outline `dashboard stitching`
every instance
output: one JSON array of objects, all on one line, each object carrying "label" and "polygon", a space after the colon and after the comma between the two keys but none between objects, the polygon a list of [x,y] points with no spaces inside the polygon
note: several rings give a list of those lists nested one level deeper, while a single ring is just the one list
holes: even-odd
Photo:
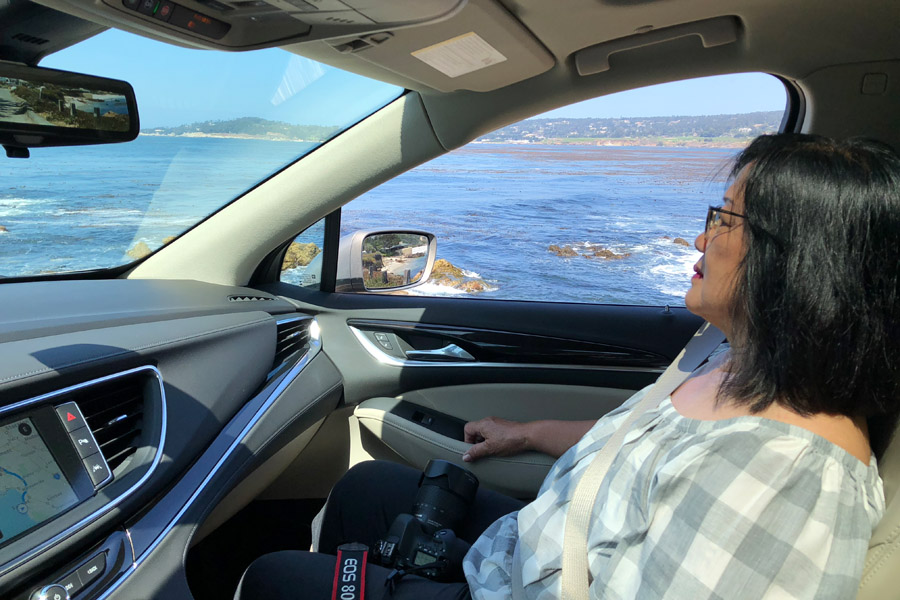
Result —
[{"label": "dashboard stitching", "polygon": [[140,346],[127,348],[117,352],[99,355],[76,361],[8,376],[0,379],[0,384],[36,375],[81,365],[100,360],[117,357],[127,353],[147,349],[215,334],[260,324],[268,321],[270,319],[259,319],[254,321],[206,331],[191,335],[167,340],[154,342]]}]

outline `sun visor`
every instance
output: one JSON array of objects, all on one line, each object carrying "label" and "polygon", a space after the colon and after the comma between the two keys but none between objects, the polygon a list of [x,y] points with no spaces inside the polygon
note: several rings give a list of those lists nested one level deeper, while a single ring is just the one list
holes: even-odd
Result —
[{"label": "sun visor", "polygon": [[495,90],[540,74],[552,68],[555,62],[553,57],[522,24],[496,3],[490,0],[471,0],[453,18],[439,23],[394,31],[377,36],[332,40],[328,42],[338,51],[353,54],[360,59],[442,92],[465,90],[484,92]]}]

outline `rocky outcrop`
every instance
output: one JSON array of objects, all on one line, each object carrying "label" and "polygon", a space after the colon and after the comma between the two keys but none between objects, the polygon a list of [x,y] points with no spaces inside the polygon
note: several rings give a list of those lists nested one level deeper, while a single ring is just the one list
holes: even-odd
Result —
[{"label": "rocky outcrop", "polygon": [[307,266],[322,250],[314,243],[304,243],[292,242],[288,248],[283,261],[281,271],[294,268],[300,266]]},{"label": "rocky outcrop", "polygon": [[459,268],[453,265],[445,259],[437,259],[433,266],[431,278],[434,279],[448,277],[456,279],[460,279],[464,277],[463,271]]},{"label": "rocky outcrop", "polygon": [[620,260],[631,256],[631,253],[618,254],[608,249],[598,246],[589,248],[589,252],[582,255],[586,258],[610,260]]},{"label": "rocky outcrop", "polygon": [[688,247],[690,247],[690,243],[686,240],[680,237],[676,237],[673,241],[673,243]]},{"label": "rocky outcrop", "polygon": [[489,286],[480,278],[467,276],[462,269],[453,265],[445,259],[439,259],[435,261],[429,281],[435,284],[449,287],[471,293],[479,293],[488,290]]},{"label": "rocky outcrop", "polygon": [[553,244],[548,247],[548,251],[555,253],[557,256],[565,258],[574,257],[578,255],[578,253],[572,246],[568,245],[561,247],[557,245]]},{"label": "rocky outcrop", "polygon": [[177,239],[177,236],[166,236],[168,237],[163,238],[162,243],[164,245],[166,245]]},{"label": "rocky outcrop", "polygon": [[4,226],[0,225],[0,233],[6,233],[8,232],[8,228]]},{"label": "rocky outcrop", "polygon": [[[599,245],[590,244],[586,244],[584,253],[581,256],[592,259],[617,260],[623,259],[632,255],[629,253],[619,254]],[[547,250],[554,253],[559,257],[566,258],[574,257],[579,255],[578,251],[570,245],[561,247],[557,245],[550,245]]]},{"label": "rocky outcrop", "polygon": [[138,241],[133,247],[126,251],[126,254],[133,259],[138,260],[152,253],[152,251],[148,245],[142,241]]}]

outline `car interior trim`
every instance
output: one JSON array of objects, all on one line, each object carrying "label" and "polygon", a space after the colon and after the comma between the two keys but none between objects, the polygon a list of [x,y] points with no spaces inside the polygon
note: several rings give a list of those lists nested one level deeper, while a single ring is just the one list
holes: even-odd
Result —
[{"label": "car interior trim", "polygon": [[286,389],[300,374],[316,355],[321,348],[321,340],[310,338],[309,349],[303,354],[272,391],[257,411],[249,420],[215,464],[199,484],[185,503],[154,540],[139,556],[135,556],[131,567],[122,573],[96,600],[105,600],[110,597],[153,551],[157,548],[185,514],[237,448],[241,445],[249,433]]},{"label": "car interior trim", "polygon": [[11,404],[0,408],[0,415],[88,387],[139,373],[149,373],[155,378],[159,386],[161,409],[160,413],[161,423],[160,437],[154,456],[146,473],[128,489],[80,521],[14,559],[0,566],[0,575],[5,574],[27,562],[48,548],[67,538],[112,509],[137,491],[154,473],[163,455],[166,433],[166,401],[162,375],[156,367],[147,365],[112,374]]},{"label": "car interior trim", "polygon": [[660,374],[664,369],[647,367],[554,364],[530,363],[476,362],[465,361],[461,362],[444,362],[413,360],[403,360],[390,355],[378,348],[368,339],[363,331],[352,325],[348,327],[364,349],[374,358],[382,364],[395,367],[415,367],[444,368],[448,367],[479,368],[514,368],[549,369],[630,372]]}]

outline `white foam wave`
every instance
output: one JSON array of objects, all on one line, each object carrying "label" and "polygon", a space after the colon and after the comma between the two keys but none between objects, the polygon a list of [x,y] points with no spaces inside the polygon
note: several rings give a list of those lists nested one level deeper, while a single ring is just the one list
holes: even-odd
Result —
[{"label": "white foam wave", "polygon": [[462,273],[465,277],[481,279],[481,275],[473,271],[471,271],[464,269],[460,269]]},{"label": "white foam wave", "polygon": [[408,290],[409,295],[424,296],[437,296],[452,297],[467,296],[471,294],[463,290],[458,289],[448,286],[427,282],[417,287]]},{"label": "white foam wave", "polygon": [[686,288],[682,289],[677,289],[659,288],[660,293],[664,294],[683,299],[685,295],[687,290]]},{"label": "white foam wave", "polygon": [[691,261],[689,265],[681,264],[672,264],[670,263],[657,265],[653,267],[651,267],[650,272],[655,275],[686,276],[693,274],[692,266],[695,262]]},{"label": "white foam wave", "polygon": [[126,217],[141,216],[143,212],[136,209],[108,207],[110,208],[75,209],[57,209],[50,212],[51,215],[58,216],[85,215],[109,217]]}]

